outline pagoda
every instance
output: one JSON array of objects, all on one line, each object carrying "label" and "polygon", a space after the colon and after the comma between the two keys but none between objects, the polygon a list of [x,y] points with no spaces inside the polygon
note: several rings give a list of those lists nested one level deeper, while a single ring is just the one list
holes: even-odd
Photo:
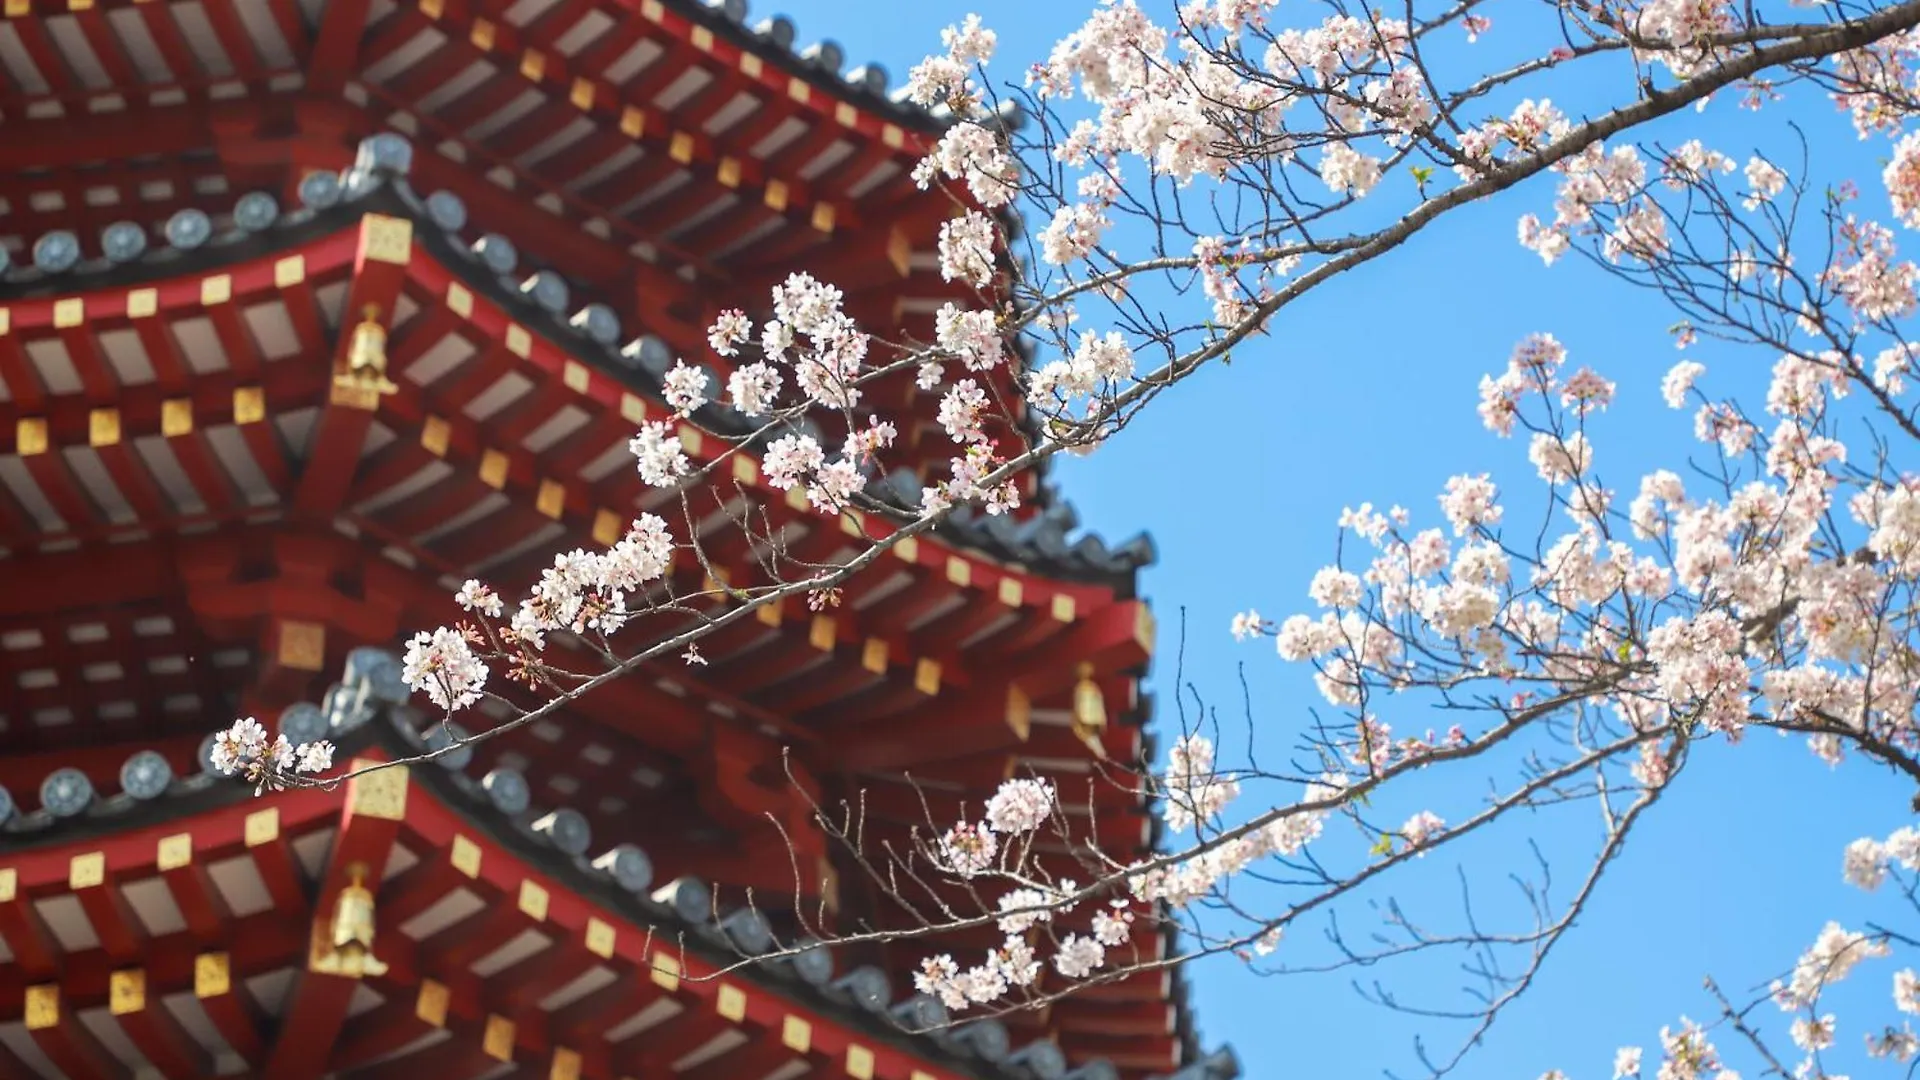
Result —
[{"label": "pagoda", "polygon": [[[848,313],[896,338],[930,339],[934,310],[963,294],[940,276],[935,242],[952,200],[916,189],[908,173],[943,120],[892,100],[879,66],[850,70],[831,41],[800,48],[788,19],[750,20],[738,0],[4,0],[0,60],[0,1077],[703,1080],[1236,1077],[1231,1052],[1200,1053],[1178,975],[1151,965],[1036,1009],[951,1024],[910,979],[925,954],[992,946],[964,935],[821,947],[739,968],[787,931],[775,913],[808,904],[847,928],[915,925],[820,828],[812,808],[860,800],[870,839],[899,843],[1020,774],[1054,778],[1066,809],[1117,860],[1146,855],[1158,838],[1144,795],[1097,779],[1103,765],[1151,759],[1140,689],[1153,623],[1134,586],[1152,547],[1076,535],[1072,509],[1030,476],[1020,517],[960,514],[847,581],[838,607],[767,606],[701,640],[705,666],[650,665],[568,704],[564,713],[422,763],[263,797],[210,767],[210,732],[249,714],[298,742],[326,737],[362,764],[415,755],[489,722],[467,715],[447,730],[409,698],[394,652],[412,631],[453,622],[452,588],[477,575],[515,595],[563,547],[609,543],[663,495],[642,488],[625,445],[637,424],[670,418],[659,379],[677,357],[725,374],[704,333],[718,310],[764,307],[770,285],[801,269],[845,289]],[[755,506],[801,559],[840,559],[907,519],[874,512],[826,517],[767,485],[751,452],[733,453],[699,507]],[[927,397],[905,376],[869,390],[916,418],[874,493],[907,505],[948,450]],[[721,531],[676,577],[754,574],[754,551]],[[1149,962],[1171,956],[1170,933],[1145,921],[1128,956]],[[680,437],[691,458],[711,461],[732,442],[687,423]]]}]

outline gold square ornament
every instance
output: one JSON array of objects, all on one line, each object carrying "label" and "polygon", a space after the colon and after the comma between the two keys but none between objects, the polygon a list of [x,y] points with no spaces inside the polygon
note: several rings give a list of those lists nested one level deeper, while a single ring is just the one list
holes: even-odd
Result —
[{"label": "gold square ornament", "polygon": [[136,968],[111,972],[109,986],[109,1012],[116,1017],[142,1011],[146,1005],[146,979],[144,970]]},{"label": "gold square ornament", "polygon": [[410,262],[413,223],[410,219],[378,214],[367,214],[362,219],[362,248],[365,258],[369,261],[400,265],[405,265]]},{"label": "gold square ornament", "polygon": [[656,951],[651,958],[650,967],[651,980],[657,985],[669,991],[676,990],[680,983],[681,967],[677,958],[662,951]]},{"label": "gold square ornament", "polygon": [[261,422],[266,416],[263,388],[258,386],[236,387],[233,397],[234,421],[236,425],[246,425]]},{"label": "gold square ornament", "polygon": [[607,509],[600,509],[596,514],[593,530],[593,539],[602,545],[611,546],[619,541],[622,531],[622,522],[618,515]]},{"label": "gold square ornament", "polygon": [[564,511],[566,491],[563,485],[551,479],[544,479],[541,483],[536,496],[536,508],[539,513],[552,519],[559,519]]},{"label": "gold square ornament", "polygon": [[37,417],[23,417],[16,422],[16,453],[23,457],[46,453],[48,447],[48,427],[45,419]]},{"label": "gold square ornament", "polygon": [[177,398],[164,401],[162,405],[161,422],[162,434],[166,437],[176,437],[190,434],[194,429],[193,401],[189,398]]},{"label": "gold square ornament", "polygon": [[613,926],[596,917],[590,917],[585,930],[585,944],[588,951],[604,959],[611,959],[615,952],[617,941],[617,934]]},{"label": "gold square ornament", "polygon": [[89,445],[96,448],[117,445],[121,440],[121,419],[118,409],[108,407],[92,409],[89,414]]},{"label": "gold square ornament", "polygon": [[1062,593],[1054,596],[1051,603],[1051,614],[1055,620],[1063,622],[1071,622],[1075,619],[1076,605],[1074,599],[1071,595]]},{"label": "gold square ornament", "polygon": [[425,978],[421,981],[416,1002],[416,1018],[436,1028],[445,1028],[450,1000],[450,990],[446,985],[430,978]]},{"label": "gold square ornament", "polygon": [[[400,821],[405,819],[409,776],[406,766],[388,766],[356,777],[349,782],[348,804],[350,812],[362,816],[384,820]],[[380,763],[367,759],[355,759],[349,769],[355,770],[372,767]]]},{"label": "gold square ornament", "polygon": [[93,852],[74,856],[70,861],[69,888],[74,891],[101,886],[105,880],[105,858],[103,852]]},{"label": "gold square ornament", "polygon": [[164,872],[182,868],[191,864],[192,854],[192,836],[188,833],[181,833],[162,838],[157,844],[156,859],[158,869]]},{"label": "gold square ornament", "polygon": [[420,435],[421,446],[436,457],[444,457],[449,449],[451,432],[450,423],[443,417],[429,415],[424,420]]},{"label": "gold square ornament", "polygon": [[25,994],[24,1011],[25,1027],[30,1031],[51,1029],[59,1025],[60,1019],[60,993],[58,984],[43,984],[28,987]]},{"label": "gold square ornament", "polygon": [[452,866],[461,873],[470,878],[477,878],[482,864],[482,851],[474,841],[463,835],[455,835],[451,846],[450,861]]},{"label": "gold square ornament", "polygon": [[489,1056],[503,1062],[512,1060],[516,1028],[514,1022],[502,1016],[495,1014],[487,1017],[483,1037],[483,1051]]},{"label": "gold square ornament", "polygon": [[498,490],[503,487],[507,478],[509,462],[505,454],[497,450],[488,449],[483,454],[479,469],[479,477],[483,483]]},{"label": "gold square ornament", "polygon": [[292,669],[318,672],[325,667],[326,630],[320,623],[295,620],[283,620],[280,625],[278,660],[281,665]]},{"label": "gold square ornament", "polygon": [[549,894],[545,888],[530,880],[523,880],[520,887],[518,902],[519,910],[534,921],[542,921],[547,918],[549,903]]},{"label": "gold square ornament", "polygon": [[210,952],[196,955],[194,973],[194,990],[196,998],[204,999],[222,996],[231,990],[231,972],[229,955],[225,952]]},{"label": "gold square ornament", "polygon": [[244,843],[249,848],[257,847],[277,840],[280,835],[280,821],[277,807],[268,807],[248,814],[244,823]]}]

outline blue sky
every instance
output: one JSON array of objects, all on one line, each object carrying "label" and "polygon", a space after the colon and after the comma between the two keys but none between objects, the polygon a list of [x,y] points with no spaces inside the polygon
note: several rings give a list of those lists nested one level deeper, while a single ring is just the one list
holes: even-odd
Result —
[{"label": "blue sky", "polygon": [[[1387,260],[1351,274],[1285,315],[1267,338],[1162,398],[1127,432],[1091,458],[1067,462],[1055,472],[1088,525],[1115,540],[1148,529],[1162,556],[1143,582],[1160,618],[1162,653],[1151,684],[1169,715],[1174,646],[1185,615],[1188,677],[1236,723],[1239,664],[1251,685],[1256,738],[1270,754],[1290,749],[1319,696],[1265,644],[1236,646],[1226,632],[1231,613],[1252,606],[1273,617],[1307,609],[1306,581],[1331,558],[1339,509],[1362,501],[1409,506],[1426,525],[1439,524],[1435,498],[1449,474],[1491,470],[1509,491],[1532,484],[1523,444],[1498,441],[1477,424],[1475,386],[1526,333],[1548,331],[1620,385],[1621,398],[1596,435],[1601,468],[1624,500],[1654,464],[1676,467],[1693,448],[1689,418],[1659,404],[1658,380],[1676,358],[1663,305],[1579,264],[1547,271],[1513,239],[1518,214],[1549,211],[1551,188],[1540,183],[1497,202],[1453,215]],[[1851,925],[1893,912],[1889,897],[1865,898],[1840,882],[1840,850],[1850,840],[1907,824],[1911,788],[1857,762],[1831,771],[1794,740],[1758,734],[1739,747],[1704,746],[1676,791],[1657,807],[1533,992],[1508,1014],[1458,1076],[1531,1078],[1558,1066],[1576,1080],[1609,1076],[1615,1046],[1649,1042],[1681,1013],[1710,1019],[1703,975],[1741,991],[1784,971],[1830,917]],[[1253,1077],[1414,1075],[1411,1038],[1425,1031],[1436,1050],[1451,1050],[1460,1029],[1389,1012],[1360,1000],[1346,974],[1261,978],[1231,960],[1204,963],[1192,974],[1206,1043],[1232,1042]],[[1002,76],[1039,57],[1089,9],[1084,0],[781,0],[803,43],[828,35],[845,45],[849,66],[875,59],[901,84],[911,63],[938,45],[938,29],[975,10],[1000,34]],[[1823,103],[1805,113],[1818,150],[1853,159],[1872,212],[1885,214],[1875,142],[1863,149]],[[1423,914],[1456,915],[1460,857],[1445,853],[1399,882],[1394,895]],[[1447,962],[1372,973],[1405,997],[1458,1005],[1463,977]],[[1881,961],[1856,976],[1866,1012],[1842,1012],[1841,1047],[1856,1057],[1863,1030],[1848,1020],[1891,1021],[1886,987],[1897,962]],[[1706,113],[1713,145],[1745,158],[1748,132],[1784,134],[1777,120],[1762,129],[1720,101]],[[1464,868],[1481,903],[1512,905],[1500,877],[1515,855],[1512,845]],[[1774,357],[1747,353],[1707,359],[1743,387],[1763,378]],[[1592,832],[1547,821],[1531,835],[1545,846],[1588,843]],[[1570,83],[1554,95],[1576,113],[1597,88]],[[1320,923],[1298,928],[1283,948],[1313,949]],[[1796,144],[1768,145],[1781,164],[1800,160]],[[1345,910],[1344,926],[1362,927],[1369,910]]]}]

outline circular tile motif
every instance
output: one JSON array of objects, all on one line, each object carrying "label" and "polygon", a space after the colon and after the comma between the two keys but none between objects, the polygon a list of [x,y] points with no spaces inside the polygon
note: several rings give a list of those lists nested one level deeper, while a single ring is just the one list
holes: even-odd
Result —
[{"label": "circular tile motif", "polygon": [[755,30],[759,36],[783,50],[790,50],[796,37],[796,27],[790,18],[776,15],[761,22]]},{"label": "circular tile motif", "polygon": [[670,904],[675,913],[686,922],[697,924],[704,923],[711,915],[711,892],[704,883],[692,878],[681,878],[673,883]]},{"label": "circular tile motif", "polygon": [[1030,1073],[1040,1080],[1059,1080],[1066,1072],[1067,1065],[1064,1055],[1057,1045],[1050,1042],[1038,1042],[1029,1045],[1022,1052],[1022,1062]]},{"label": "circular tile motif", "polygon": [[503,275],[511,273],[517,264],[518,254],[512,242],[497,234],[487,234],[473,245],[473,250],[487,268],[496,274]]},{"label": "circular tile motif", "polygon": [[[455,721],[434,722],[425,733],[424,741],[429,751],[439,751],[469,738],[469,732]],[[473,753],[472,746],[462,745],[433,760],[442,768],[456,772],[464,770],[472,761]]]},{"label": "circular tile motif", "polygon": [[93,800],[94,790],[92,783],[84,773],[77,769],[69,767],[57,770],[46,777],[41,786],[40,797],[43,808],[56,817],[71,817],[84,811]]},{"label": "circular tile motif", "polygon": [[807,50],[807,57],[813,64],[834,72],[840,71],[844,63],[844,50],[837,42],[830,40],[822,40]]},{"label": "circular tile motif", "polygon": [[653,877],[653,868],[650,858],[642,849],[630,844],[622,844],[612,850],[610,872],[616,883],[625,890],[632,893],[643,893],[650,885]]},{"label": "circular tile motif", "polygon": [[107,259],[119,265],[139,258],[147,250],[148,238],[145,229],[132,221],[117,221],[105,227],[101,235],[102,250]]},{"label": "circular tile motif", "polygon": [[618,316],[608,305],[594,302],[582,308],[571,320],[571,325],[592,340],[605,347],[612,347],[618,340],[620,329]]},{"label": "circular tile motif", "polygon": [[551,314],[561,314],[568,305],[570,290],[565,280],[558,274],[549,270],[542,270],[529,277],[521,286],[522,293],[530,297],[537,305]]},{"label": "circular tile motif", "polygon": [[467,210],[462,200],[451,191],[441,190],[433,193],[426,198],[425,205],[430,219],[444,231],[456,232],[463,228],[468,221]]},{"label": "circular tile motif", "polygon": [[163,229],[166,240],[173,247],[184,250],[193,250],[203,245],[211,238],[213,230],[211,219],[204,211],[190,208],[178,211],[169,218]]},{"label": "circular tile motif", "polygon": [[360,647],[349,652],[345,672],[345,680],[349,685],[366,683],[374,700],[390,704],[403,704],[411,694],[404,680],[403,668],[399,659],[386,650],[370,647]]},{"label": "circular tile motif", "polygon": [[797,975],[805,982],[813,986],[823,986],[831,981],[834,970],[834,961],[831,951],[826,945],[817,944],[793,955],[790,961]]},{"label": "circular tile motif", "polygon": [[307,208],[318,211],[330,208],[340,201],[341,185],[337,174],[322,171],[309,174],[300,181],[297,191],[301,203]]},{"label": "circular tile motif", "polygon": [[840,980],[835,985],[849,994],[860,1006],[876,1012],[884,1009],[890,1000],[891,990],[890,982],[884,971],[869,965],[864,965],[850,972]]},{"label": "circular tile motif", "polygon": [[861,87],[870,93],[877,95],[886,95],[890,79],[887,69],[879,64],[869,63],[854,70],[848,77],[848,82]]},{"label": "circular tile motif", "polygon": [[895,1014],[912,1029],[929,1030],[945,1025],[948,1013],[938,1000],[925,994],[915,994],[895,1008]]},{"label": "circular tile motif", "polygon": [[135,754],[124,763],[120,772],[120,781],[122,790],[136,799],[148,800],[163,794],[173,780],[173,769],[162,754],[146,749]]},{"label": "circular tile motif", "polygon": [[404,136],[391,132],[383,132],[363,140],[359,145],[356,164],[363,167],[379,168],[396,173],[409,172],[413,155],[413,146]]},{"label": "circular tile motif", "polygon": [[725,918],[722,925],[730,940],[742,951],[749,954],[763,953],[771,947],[773,941],[771,929],[765,917],[757,910],[747,908],[735,912]]},{"label": "circular tile motif", "polygon": [[530,802],[530,790],[527,782],[519,771],[500,767],[490,772],[483,778],[482,783],[490,800],[498,810],[511,815],[525,812]]},{"label": "circular tile motif", "polygon": [[326,738],[329,730],[327,718],[318,705],[308,702],[298,702],[283,709],[278,720],[278,733],[285,736],[295,747]]},{"label": "circular tile motif", "polygon": [[549,813],[537,827],[546,835],[555,848],[566,854],[577,856],[585,853],[591,842],[591,827],[585,816],[570,808],[560,808]]},{"label": "circular tile motif", "polygon": [[959,1035],[984,1059],[996,1062],[1003,1060],[1011,1050],[1010,1036],[1005,1026],[996,1020],[986,1019],[970,1024],[960,1030]]},{"label": "circular tile motif", "polygon": [[80,261],[81,251],[77,236],[70,231],[58,230],[43,235],[34,244],[32,252],[35,267],[48,274],[63,273],[73,268]]},{"label": "circular tile motif", "polygon": [[269,193],[256,191],[245,194],[237,201],[233,211],[233,218],[237,227],[248,232],[259,232],[272,226],[279,217],[279,207],[277,202]]},{"label": "circular tile motif", "polygon": [[199,746],[196,759],[203,773],[217,773],[218,771],[213,764],[212,755],[217,739],[217,735],[209,734],[202,741]]}]

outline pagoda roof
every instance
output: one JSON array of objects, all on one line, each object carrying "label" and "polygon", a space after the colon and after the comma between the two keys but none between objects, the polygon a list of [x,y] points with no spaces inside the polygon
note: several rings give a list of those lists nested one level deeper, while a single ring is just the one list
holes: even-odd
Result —
[{"label": "pagoda roof", "polygon": [[[415,842],[355,851],[387,861],[380,906],[391,914],[381,941],[392,941],[396,924],[407,938],[408,971],[421,970],[413,951],[433,948],[439,935],[485,921],[478,904],[449,919],[443,909],[458,890],[502,892],[495,905],[509,905],[515,878],[538,882],[541,911],[532,920],[509,920],[459,955],[489,969],[479,988],[486,1001],[493,967],[537,981],[542,996],[576,985],[598,956],[617,961],[612,941],[640,938],[640,977],[665,966],[690,978],[719,971],[776,945],[770,922],[752,909],[721,913],[713,890],[705,882],[684,878],[658,885],[644,851],[630,844],[596,847],[584,818],[565,807],[531,808],[524,778],[506,769],[470,776],[471,753],[459,751],[405,771],[450,817],[413,803],[401,820],[412,824],[426,810],[435,823]],[[285,841],[292,855],[282,867],[260,866],[261,887],[273,892],[276,871],[323,883],[345,840],[327,833],[326,804],[343,794],[295,793],[253,802],[248,787],[211,770],[211,737],[199,749],[199,772],[179,777],[150,751],[134,755],[122,771],[123,791],[103,799],[69,769],[47,777],[41,809],[23,814],[0,802],[0,833],[10,854],[0,873],[0,934],[45,936],[45,906],[31,918],[14,906],[35,883],[14,865],[45,862],[34,853],[112,841],[117,853],[99,876],[115,888],[150,880],[124,840],[129,829],[154,836],[243,807],[263,808],[246,816],[244,852],[259,861],[263,844]],[[1068,1063],[1051,1041],[1012,1046],[1007,1028],[992,1019],[950,1025],[936,1001],[911,993],[897,1000],[886,972],[872,966],[837,972],[832,949],[821,945],[793,958],[749,964],[730,977],[798,1004],[873,1048],[885,1044],[950,1076],[1003,1080],[1106,1080],[1120,1073],[1102,1060]],[[349,655],[345,681],[329,689],[324,706],[295,706],[280,723],[292,739],[332,736],[345,752],[370,761],[415,755],[436,745],[406,701],[396,657],[363,648]],[[82,903],[96,947],[112,949],[138,918],[151,924],[154,896],[129,892],[118,904]],[[1176,1080],[1231,1080],[1239,1073],[1230,1051],[1221,1051],[1175,1071]],[[549,949],[492,966],[487,958],[510,948],[523,921],[548,933]],[[548,925],[548,896],[557,887],[586,903],[565,920],[556,911]],[[213,863],[221,846],[198,834],[224,831],[194,828],[194,858]],[[77,940],[70,911],[53,937]],[[257,835],[261,814],[272,814],[273,837]],[[589,919],[606,929],[604,948],[595,945]],[[196,887],[231,888],[232,873]],[[169,879],[165,843],[162,839],[160,871]],[[1180,992],[1181,1027],[1192,1037]],[[699,996],[721,992],[710,982]]]},{"label": "pagoda roof", "polygon": [[[872,64],[843,79],[837,45],[791,50],[791,24],[776,17],[751,30],[732,19],[744,5],[652,0],[379,0],[344,0],[275,6],[274,17],[252,16],[231,1],[131,5],[112,0],[61,13],[0,21],[0,48],[18,77],[0,86],[0,110],[11,138],[0,154],[19,182],[0,188],[0,237],[28,245],[60,214],[109,220],[118,214],[219,207],[230,191],[262,186],[287,199],[306,172],[341,168],[358,140],[382,130],[403,132],[420,143],[423,173],[481,205],[513,206],[525,227],[494,223],[554,263],[571,263],[600,289],[622,289],[631,274],[680,314],[669,340],[691,353],[703,312],[686,285],[783,276],[801,251],[850,272],[876,263],[935,265],[907,236],[946,216],[947,196],[918,191],[906,174],[940,120],[877,93],[883,74]],[[61,127],[76,114],[89,117],[85,133]]]},{"label": "pagoda roof", "polygon": [[[642,393],[665,410],[661,379],[671,363],[672,347],[649,332],[627,337],[619,317],[604,303],[569,304],[574,285],[555,270],[540,270],[516,282],[515,267],[498,261],[503,237],[469,228],[464,204],[447,190],[422,198],[404,175],[412,150],[397,134],[369,140],[358,164],[335,184],[303,186],[306,205],[233,223],[216,233],[212,219],[194,210],[178,214],[165,232],[182,242],[154,244],[124,258],[48,259],[45,265],[16,266],[0,279],[0,312],[11,302],[129,290],[163,281],[199,278],[245,265],[276,262],[286,251],[355,229],[367,213],[380,213],[413,222],[412,238],[462,284],[568,355],[585,361],[621,386]],[[1042,511],[1023,520],[959,509],[933,536],[1058,579],[1102,583],[1130,597],[1136,571],[1154,559],[1154,547],[1144,534],[1117,546],[1092,533],[1073,534],[1079,520],[1070,506],[1050,492]],[[914,472],[900,470],[873,486],[868,506],[904,523],[918,501],[920,481]],[[746,438],[753,426],[730,409],[711,405],[698,414],[701,425],[719,435]],[[25,313],[14,313],[0,327],[0,335],[27,333]]]},{"label": "pagoda roof", "polygon": [[[204,20],[180,20],[181,51],[161,43],[132,20],[105,19],[107,35],[87,26],[84,33],[0,33],[10,63],[9,80],[27,94],[52,98],[82,96],[128,65],[136,66],[151,84],[188,80],[211,71],[216,77],[241,78],[270,70],[275,60],[294,60],[293,48],[308,39],[295,20],[323,28],[339,15],[375,26],[399,10],[414,8],[428,21],[468,9],[495,22],[494,47],[510,54],[530,28],[549,22],[566,25],[556,42],[560,56],[569,58],[625,19],[658,24],[689,48],[733,60],[749,54],[817,90],[825,101],[850,103],[877,119],[934,132],[946,123],[944,111],[921,108],[890,88],[890,72],[876,61],[847,68],[844,49],[830,38],[803,45],[795,21],[781,13],[751,21],[747,0],[602,0],[596,3],[570,3],[566,0],[520,0],[516,3],[452,0],[380,0],[300,0],[298,13],[275,11],[263,18],[228,0]],[[68,0],[9,0],[4,15],[11,20],[38,16],[48,22],[98,8],[111,11],[149,0],[109,0],[81,5]],[[101,56],[103,47],[119,55]]]},{"label": "pagoda roof", "polygon": [[[330,0],[272,6],[271,17],[234,2],[108,0],[79,7],[15,0],[0,27],[0,47],[18,76],[0,86],[0,249],[30,272],[46,237],[83,223],[66,246],[98,255],[106,222],[137,243],[147,224],[189,208],[225,221],[302,202],[305,182],[324,183],[352,162],[357,143],[379,132],[403,132],[418,146],[417,189],[463,198],[509,260],[565,269],[577,296],[609,306],[688,358],[706,355],[705,328],[720,308],[764,306],[767,287],[798,267],[844,288],[850,314],[889,337],[930,341],[939,305],[979,297],[939,274],[933,235],[956,207],[947,193],[919,191],[907,173],[945,117],[891,101],[875,64],[841,77],[839,50],[828,43],[795,51],[790,24],[777,17],[748,26],[742,4],[647,0]],[[1050,501],[1045,462],[1016,480],[1028,505],[1019,518]],[[1016,370],[976,375],[998,398],[1019,401]],[[909,372],[875,384],[875,400],[913,394]],[[1034,418],[1020,414],[1012,422],[1030,439]]]}]

